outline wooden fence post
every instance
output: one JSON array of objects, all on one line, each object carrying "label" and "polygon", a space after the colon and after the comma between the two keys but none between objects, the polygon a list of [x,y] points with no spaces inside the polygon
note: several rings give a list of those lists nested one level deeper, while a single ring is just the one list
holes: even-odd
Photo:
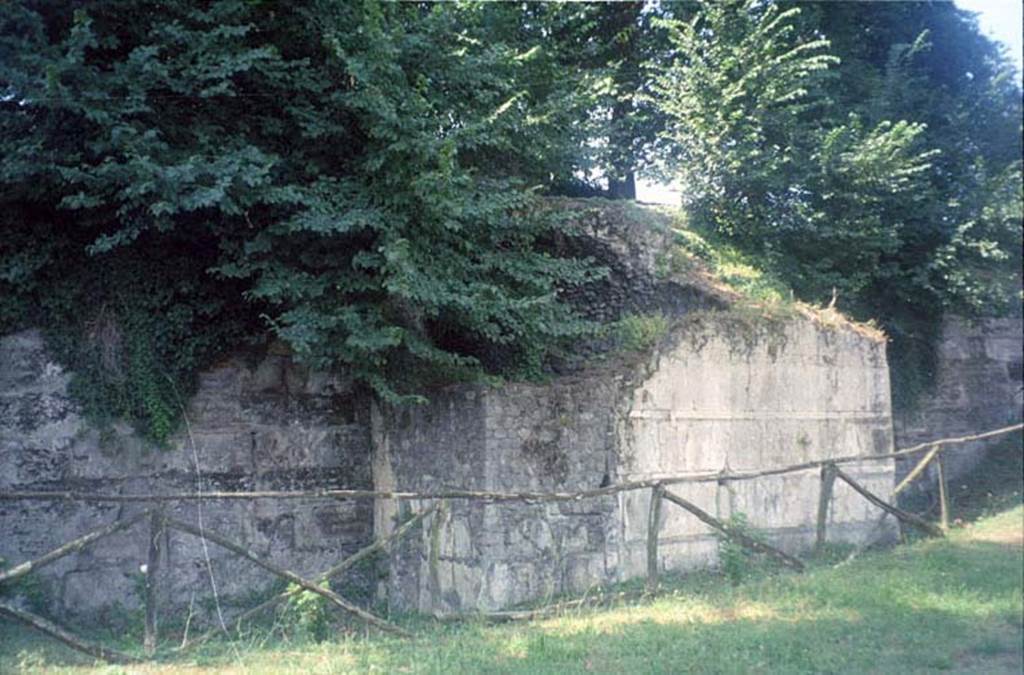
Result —
[{"label": "wooden fence post", "polygon": [[652,488],[650,505],[649,507],[647,549],[647,572],[646,587],[648,592],[655,592],[658,586],[658,538],[660,527],[660,520],[661,509],[665,488],[659,484]]},{"label": "wooden fence post", "polygon": [[821,467],[821,475],[818,507],[815,550],[820,552],[826,543],[827,537],[827,522],[832,498],[835,479],[835,466],[831,464],[826,464]]},{"label": "wooden fence post", "polygon": [[948,531],[949,527],[949,507],[948,500],[947,483],[944,470],[941,453],[939,453],[936,460],[938,475],[938,480],[940,507],[940,526],[943,531]]},{"label": "wooden fence post", "polygon": [[156,651],[158,635],[157,596],[157,578],[160,561],[160,539],[163,534],[164,526],[162,509],[151,514],[149,536],[148,555],[145,576],[145,590],[144,651],[147,657],[152,657]]}]

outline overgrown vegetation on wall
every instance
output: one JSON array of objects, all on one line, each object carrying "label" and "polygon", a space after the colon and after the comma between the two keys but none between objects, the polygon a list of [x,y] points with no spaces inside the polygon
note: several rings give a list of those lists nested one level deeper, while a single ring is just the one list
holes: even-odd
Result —
[{"label": "overgrown vegetation on wall", "polygon": [[744,259],[762,262],[802,300],[837,305],[860,319],[877,318],[893,338],[900,400],[913,398],[914,376],[928,377],[928,353],[942,312],[991,313],[1019,309],[1021,101],[1005,56],[953,4],[739,2],[582,4],[311,2],[122,0],[71,4],[27,1],[0,4],[0,330],[42,325],[76,376],[76,394],[95,418],[128,416],[153,438],[167,438],[196,371],[242,343],[275,335],[315,369],[345,368],[384,399],[414,401],[429,382],[494,375],[537,376],[557,353],[598,329],[560,300],[560,291],[601,276],[589,261],[558,256],[556,242],[569,225],[533,204],[537,194],[632,196],[635,172],[660,168],[682,178],[691,227],[727,243]]},{"label": "overgrown vegetation on wall", "polygon": [[0,251],[0,331],[31,323],[44,324],[84,385],[76,389],[95,412],[131,415],[152,437],[165,437],[178,404],[175,392],[191,373],[243,339],[270,330],[313,368],[345,368],[386,399],[408,400],[432,377],[473,377],[486,372],[536,374],[547,356],[592,329],[557,298],[556,290],[597,276],[584,261],[555,257],[543,243],[564,226],[532,209],[531,182],[572,173],[566,154],[574,109],[552,75],[551,58],[532,48],[537,36],[515,37],[519,11],[502,7],[330,2],[290,5],[230,0],[205,4],[139,1],[77,5],[6,3],[0,8],[0,116],[3,247]]}]

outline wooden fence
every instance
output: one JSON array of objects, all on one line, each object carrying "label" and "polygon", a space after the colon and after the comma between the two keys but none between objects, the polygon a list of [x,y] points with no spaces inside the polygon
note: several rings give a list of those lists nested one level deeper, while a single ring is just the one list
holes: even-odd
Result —
[{"label": "wooden fence", "polygon": [[[0,587],[116,533],[148,521],[143,650],[145,657],[137,657],[87,641],[47,619],[6,602],[0,602],[0,614],[18,620],[82,652],[110,662],[131,663],[155,656],[158,636],[158,609],[156,582],[159,572],[161,534],[169,528],[217,545],[257,565],[294,586],[242,614],[232,623],[236,626],[273,607],[297,592],[310,591],[369,625],[394,635],[409,636],[407,631],[353,603],[327,587],[326,582],[343,574],[358,562],[404,537],[428,516],[446,507],[447,500],[542,502],[575,501],[642,489],[652,490],[647,531],[647,589],[654,592],[658,585],[658,542],[663,501],[682,508],[729,539],[797,571],[805,569],[802,561],[720,520],[669,490],[675,484],[740,481],[815,469],[821,470],[816,530],[816,548],[820,549],[827,541],[827,523],[835,480],[841,480],[883,512],[882,519],[890,515],[930,536],[942,536],[948,527],[948,494],[942,462],[942,450],[947,446],[999,436],[1023,429],[1022,423],[974,435],[943,439],[884,454],[840,457],[760,471],[715,473],[632,481],[602,488],[572,492],[496,492],[472,490],[447,490],[431,492],[348,490],[177,493],[156,495],[108,495],[70,491],[0,491],[0,500],[46,500],[100,502],[137,502],[154,504],[142,512],[94,530],[43,555],[0,572]],[[432,504],[420,511],[385,538],[377,540],[314,578],[304,577],[268,561],[225,535],[167,517],[164,506],[168,502],[207,500],[302,499],[315,498],[350,499],[434,500]],[[893,489],[894,498],[934,462],[938,465],[940,522],[937,526],[873,494],[840,468],[843,464],[909,457],[925,451],[915,466]],[[220,625],[180,648],[201,644],[225,629]]]}]

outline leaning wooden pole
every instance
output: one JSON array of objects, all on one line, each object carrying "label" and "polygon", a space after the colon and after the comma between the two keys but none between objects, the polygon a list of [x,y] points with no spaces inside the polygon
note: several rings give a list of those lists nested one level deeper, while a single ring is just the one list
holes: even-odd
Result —
[{"label": "leaning wooden pole", "polygon": [[661,508],[665,490],[663,486],[657,485],[652,489],[647,528],[647,569],[646,588],[649,593],[657,590],[659,570],[658,549],[658,541],[661,519]]},{"label": "leaning wooden pole", "polygon": [[918,516],[905,511],[881,499],[869,491],[840,469],[836,468],[836,475],[856,491],[877,507],[886,511],[907,523],[930,535],[939,537],[943,536],[942,530]]},{"label": "leaning wooden pole", "polygon": [[24,623],[33,628],[62,642],[71,648],[102,660],[113,663],[136,663],[141,660],[133,656],[86,641],[65,630],[56,624],[34,614],[0,601],[0,615],[5,615]]},{"label": "leaning wooden pole", "polygon": [[769,555],[785,565],[797,571],[802,571],[806,568],[801,561],[772,546],[756,540],[720,521],[690,502],[665,490],[663,494],[664,498],[690,512],[702,521],[744,546],[752,550]]},{"label": "leaning wooden pole", "polygon": [[266,561],[244,547],[220,535],[207,530],[201,530],[186,523],[173,519],[166,519],[166,525],[199,538],[204,538],[238,555],[247,559],[266,570],[313,593],[320,595],[340,608],[358,617],[367,623],[387,632],[406,637],[411,637],[410,633],[349,602],[335,592],[321,586],[293,572]]},{"label": "leaning wooden pole", "polygon": [[935,445],[930,449],[914,467],[895,487],[893,493],[894,496],[898,494],[904,489],[923,472],[940,451],[942,445]]},{"label": "leaning wooden pole", "polygon": [[816,540],[815,549],[820,552],[824,548],[827,538],[827,524],[835,479],[835,465],[827,464],[822,466],[821,471],[816,530]]},{"label": "leaning wooden pole", "polygon": [[[918,462],[913,468],[895,487],[892,494],[892,500],[895,501],[897,496],[910,485],[912,481],[918,477],[933,460],[940,450],[942,446],[933,446]],[[886,518],[890,515],[888,511],[883,511],[863,542],[849,554],[845,561],[850,562],[867,550],[874,542],[877,533],[882,526]],[[902,523],[896,521],[900,527],[900,538],[906,540],[902,530]]]},{"label": "leaning wooden pole", "polygon": [[8,570],[0,572],[0,584],[19,578],[72,553],[79,551],[98,540],[128,528],[148,516],[152,511],[146,510],[131,517],[110,524],[92,531],[45,554],[39,558],[21,563]]},{"label": "leaning wooden pole", "polygon": [[[408,520],[388,536],[377,540],[318,576],[319,581],[323,582],[339,575],[360,561],[400,539],[413,528],[420,524],[427,516],[435,512],[441,503],[436,503],[417,514]],[[281,602],[296,594],[295,591],[283,591],[277,595],[248,610],[232,622],[236,629],[247,621],[263,612],[273,608]],[[203,643],[225,630],[219,624],[194,640],[187,642],[181,649],[190,648]]]},{"label": "leaning wooden pole", "polygon": [[948,487],[941,455],[939,454],[936,461],[937,466],[940,509],[940,526],[943,531],[948,531],[949,527]]},{"label": "leaning wooden pole", "polygon": [[143,650],[148,658],[155,655],[158,637],[157,598],[157,584],[160,561],[160,541],[164,531],[163,516],[161,512],[154,512],[151,517],[149,535],[147,564],[145,578],[145,606]]}]

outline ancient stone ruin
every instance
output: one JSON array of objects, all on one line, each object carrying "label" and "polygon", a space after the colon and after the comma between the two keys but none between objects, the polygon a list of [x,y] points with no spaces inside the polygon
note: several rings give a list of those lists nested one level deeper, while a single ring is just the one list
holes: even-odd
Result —
[{"label": "ancient stone ruin", "polygon": [[[401,408],[379,407],[356,392],[344,377],[307,372],[279,350],[230,358],[204,374],[188,411],[188,424],[165,450],[149,447],[124,427],[103,433],[89,427],[67,395],[68,375],[49,356],[39,332],[28,331],[0,338],[0,490],[76,490],[110,494],[272,489],[365,488],[413,490],[459,489],[574,491],[644,478],[775,467],[845,455],[870,455],[893,450],[893,428],[884,340],[849,323],[796,312],[773,318],[658,273],[666,231],[624,216],[611,206],[593,210],[589,239],[578,243],[613,264],[610,279],[576,299],[606,318],[656,309],[672,328],[649,350],[598,355],[543,384],[463,385],[437,390],[426,405]],[[592,499],[554,503],[496,503],[454,500],[381,559],[346,578],[346,596],[366,602],[385,598],[393,609],[443,613],[493,609],[635,578],[645,571],[649,489]],[[258,554],[302,574],[315,575],[428,505],[420,501],[310,499],[175,503],[172,516],[233,536]],[[686,484],[671,489],[722,520],[741,513],[766,538],[787,551],[806,550],[813,542],[818,493],[817,469],[745,482]],[[140,606],[140,566],[146,559],[145,535],[127,531],[42,571],[50,611],[63,615],[95,615]],[[208,607],[213,583],[227,612],[248,608],[273,584],[269,575],[219,549],[170,531],[165,537],[159,592],[165,605]],[[143,507],[136,504],[0,501],[0,557],[17,563]],[[715,565],[719,547],[709,528],[679,509],[664,510],[657,565],[668,571]],[[835,485],[829,537],[860,542],[877,519],[877,511],[843,484]],[[894,464],[877,460],[847,465],[847,473],[884,498],[893,492]]]},{"label": "ancient stone ruin", "polygon": [[[374,481],[406,490],[458,486],[496,490],[581,490],[634,479],[783,466],[842,455],[886,453],[892,448],[888,377],[883,343],[852,331],[827,329],[805,319],[754,328],[729,316],[711,313],[684,323],[649,362],[632,369],[602,370],[544,385],[514,385],[495,390],[454,387],[428,407],[392,413],[384,423]],[[453,501],[439,528],[426,527],[421,538],[398,547],[390,558],[390,600],[400,608],[436,612],[490,609],[641,576],[645,570],[649,490],[584,501],[552,504],[491,504]],[[672,490],[723,520],[740,512],[771,541],[793,552],[813,544],[819,475],[812,470],[741,483],[680,485]],[[665,510],[661,533],[659,566],[673,571],[716,564],[718,546],[709,528],[681,510]],[[830,537],[858,542],[878,517],[874,508],[843,485],[835,488]],[[871,491],[888,496],[893,488],[892,460],[851,465],[849,472]]]}]

